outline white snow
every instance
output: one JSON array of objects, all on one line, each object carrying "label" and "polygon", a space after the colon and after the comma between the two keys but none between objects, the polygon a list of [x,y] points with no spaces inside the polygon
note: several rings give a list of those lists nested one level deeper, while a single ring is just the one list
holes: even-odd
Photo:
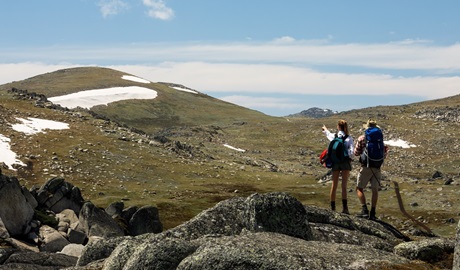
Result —
[{"label": "white snow", "polygon": [[151,83],[150,81],[137,77],[129,75],[124,75],[123,74],[122,79],[131,81],[135,82],[146,83]]},{"label": "white snow", "polygon": [[411,144],[406,141],[399,139],[395,140],[384,141],[384,142],[387,145],[399,147],[406,148],[416,147],[416,145],[415,144]]},{"label": "white snow", "polygon": [[198,94],[198,92],[196,92],[196,91],[185,88],[179,87],[170,87],[177,90],[191,93]]},{"label": "white snow", "polygon": [[[66,123],[49,120],[42,119],[29,117],[29,119],[15,118],[22,123],[18,124],[11,124],[13,130],[24,133],[27,135],[31,135],[42,132],[45,133],[45,130],[56,130],[69,129],[69,125]],[[11,150],[10,145],[11,139],[0,134],[0,162],[4,162],[10,170],[15,170],[11,165],[18,164],[22,166],[26,166],[25,164],[16,158],[16,154]]]},{"label": "white snow", "polygon": [[154,90],[148,88],[135,86],[128,87],[116,87],[103,89],[91,90],[83,91],[71,94],[49,98],[49,100],[64,107],[71,108],[69,109],[80,107],[84,108],[89,109],[94,106],[99,105],[106,105],[109,103],[123,100],[134,99],[153,99],[157,97],[157,92]]},{"label": "white snow", "polygon": [[246,150],[234,147],[227,144],[224,144],[225,147],[235,150],[241,152],[245,152]]},{"label": "white snow", "polygon": [[69,125],[66,123],[49,120],[34,118],[29,117],[28,119],[19,118],[15,118],[18,120],[23,123],[21,124],[13,124],[12,126],[13,130],[15,130],[19,132],[22,132],[28,135],[32,135],[41,132],[46,133],[43,131],[48,129],[55,130],[69,129]]},{"label": "white snow", "polygon": [[16,170],[11,166],[14,164],[18,164],[24,166],[25,166],[25,164],[16,158],[16,153],[12,152],[10,148],[10,143],[11,139],[1,134],[0,135],[0,162],[4,162],[8,167],[9,169],[14,170]]}]

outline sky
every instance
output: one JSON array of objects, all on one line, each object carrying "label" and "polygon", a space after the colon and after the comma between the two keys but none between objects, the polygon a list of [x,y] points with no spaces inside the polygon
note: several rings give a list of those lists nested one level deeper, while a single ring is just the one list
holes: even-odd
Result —
[{"label": "sky", "polygon": [[98,66],[112,68],[155,82],[159,81],[177,83],[214,97],[274,116],[284,116],[315,107],[340,111],[380,105],[398,105],[460,94],[460,0],[430,1],[426,0],[348,1],[338,0],[322,1],[296,0],[276,1],[272,0],[230,1],[202,0],[16,0],[2,2],[0,12],[0,85],[64,68],[83,66]]}]

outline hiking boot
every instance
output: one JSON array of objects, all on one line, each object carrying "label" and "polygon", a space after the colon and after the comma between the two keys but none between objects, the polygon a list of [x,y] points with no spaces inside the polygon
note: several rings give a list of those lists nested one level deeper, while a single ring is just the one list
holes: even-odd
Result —
[{"label": "hiking boot", "polygon": [[343,208],[342,213],[345,214],[349,214],[348,206],[347,204],[347,200],[345,199],[342,200]]},{"label": "hiking boot", "polygon": [[361,211],[357,216],[357,217],[364,218],[369,218],[369,212],[367,208],[367,206],[363,206]]},{"label": "hiking boot", "polygon": [[335,211],[336,210],[336,206],[335,201],[331,201],[330,204],[332,212],[333,211]]},{"label": "hiking boot", "polygon": [[376,217],[376,212],[374,208],[372,208],[369,215],[369,220],[374,220],[378,219]]}]

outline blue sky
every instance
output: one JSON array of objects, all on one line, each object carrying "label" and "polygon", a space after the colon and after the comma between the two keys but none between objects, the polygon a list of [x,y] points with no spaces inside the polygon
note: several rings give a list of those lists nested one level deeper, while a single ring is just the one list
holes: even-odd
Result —
[{"label": "blue sky", "polygon": [[314,107],[327,108],[340,111],[378,105],[398,105],[460,94],[460,0],[429,1],[425,0],[385,1],[320,1],[298,0],[285,1],[259,0],[246,1],[188,0],[16,0],[3,2],[0,11],[0,84],[22,79],[63,68],[92,65],[113,68],[153,81],[178,83],[215,97],[274,116],[283,116]]}]

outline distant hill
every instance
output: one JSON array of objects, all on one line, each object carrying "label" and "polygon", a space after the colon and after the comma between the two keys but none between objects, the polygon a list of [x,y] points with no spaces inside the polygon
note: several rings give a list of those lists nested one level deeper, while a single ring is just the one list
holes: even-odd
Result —
[{"label": "distant hill", "polygon": [[338,113],[337,111],[333,111],[329,109],[322,109],[317,107],[313,107],[295,114],[288,115],[287,117],[304,117],[317,118],[321,118],[328,117],[334,115]]},{"label": "distant hill", "polygon": [[[65,95],[87,90],[102,89],[114,87],[138,86],[155,90],[159,94],[155,99],[139,100],[124,100],[90,108],[93,113],[116,122],[150,133],[159,128],[178,126],[188,126],[218,124],[230,124],[234,122],[263,121],[272,117],[259,112],[217,99],[176,83],[153,82],[147,83],[138,82],[122,79],[122,77],[131,74],[107,68],[95,67],[81,67],[65,69],[2,85],[0,89],[8,90],[14,88],[35,92],[44,95],[48,98]],[[179,87],[188,91],[179,91],[174,87]]]}]

